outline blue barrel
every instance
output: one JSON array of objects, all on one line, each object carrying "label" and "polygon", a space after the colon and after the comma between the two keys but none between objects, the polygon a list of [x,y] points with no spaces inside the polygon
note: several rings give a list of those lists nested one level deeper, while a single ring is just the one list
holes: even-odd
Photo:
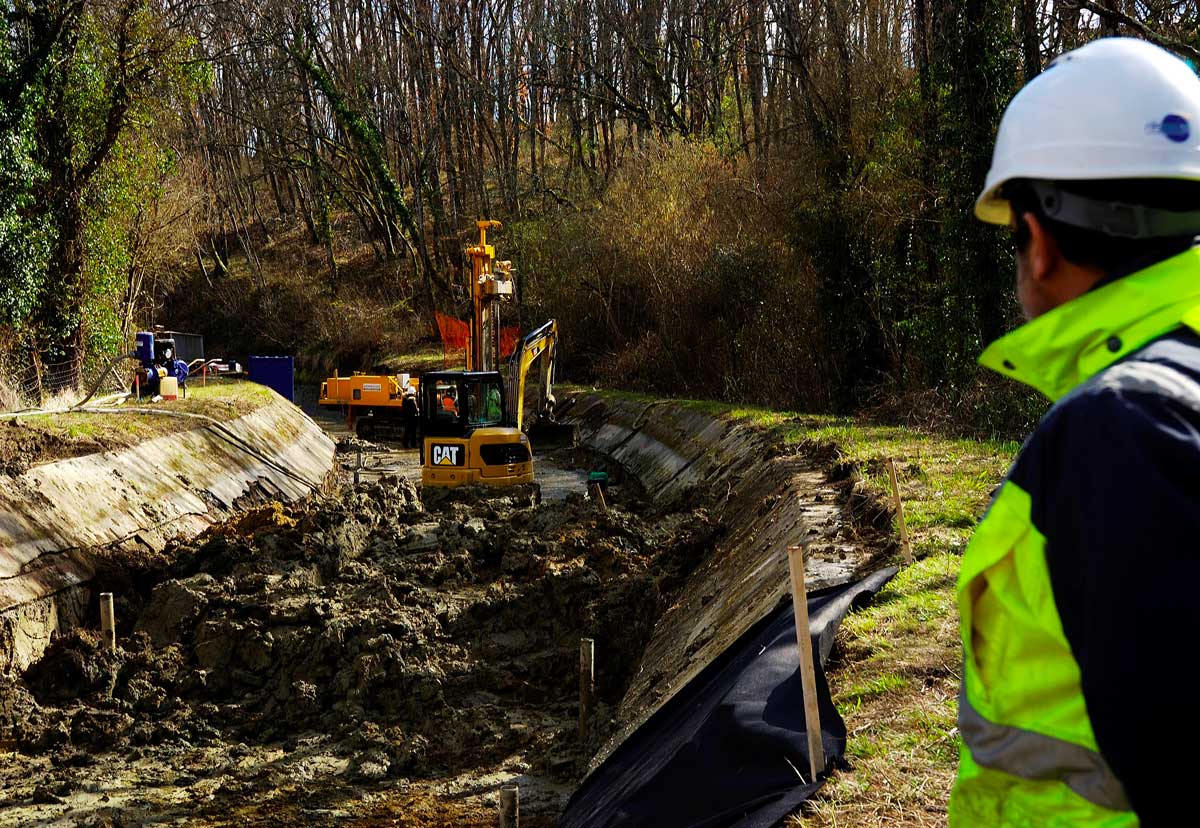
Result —
[{"label": "blue barrel", "polygon": [[248,375],[250,380],[269,387],[288,400],[294,402],[294,358],[290,356],[250,356],[248,360]]}]

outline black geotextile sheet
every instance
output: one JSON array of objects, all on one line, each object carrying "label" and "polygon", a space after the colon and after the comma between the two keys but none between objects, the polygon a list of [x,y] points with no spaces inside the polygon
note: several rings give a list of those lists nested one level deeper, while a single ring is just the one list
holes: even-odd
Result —
[{"label": "black geotextile sheet", "polygon": [[[821,787],[811,781],[792,605],[788,599],[718,657],[610,755],[584,782],[572,797],[558,826],[565,828],[771,828]],[[875,594],[898,570],[889,567],[854,583],[810,595],[808,601],[814,649],[822,666],[832,649],[836,628],[851,607]],[[823,669],[818,665],[816,678],[824,749],[830,763],[841,759],[845,748],[845,726],[831,700]]]}]

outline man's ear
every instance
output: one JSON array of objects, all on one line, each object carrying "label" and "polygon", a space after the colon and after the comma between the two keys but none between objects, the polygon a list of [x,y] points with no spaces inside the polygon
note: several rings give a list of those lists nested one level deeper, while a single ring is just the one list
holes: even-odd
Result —
[{"label": "man's ear", "polygon": [[1029,231],[1029,240],[1026,252],[1029,269],[1028,276],[1038,283],[1043,283],[1057,270],[1061,262],[1061,252],[1056,240],[1047,231],[1035,213],[1027,212],[1021,215]]}]

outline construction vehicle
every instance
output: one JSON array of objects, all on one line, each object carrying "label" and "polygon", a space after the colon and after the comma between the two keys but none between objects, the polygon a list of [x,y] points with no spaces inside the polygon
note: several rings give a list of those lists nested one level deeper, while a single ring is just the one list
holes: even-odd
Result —
[{"label": "construction vehicle", "polygon": [[[487,243],[487,230],[501,226],[500,221],[482,220],[476,223],[480,236],[478,244],[467,248],[466,253],[471,260],[470,289],[473,310],[466,359],[466,371],[495,370],[501,354],[500,303],[511,299],[514,293],[511,261],[496,261],[494,247]],[[362,439],[394,438],[402,427],[402,405],[407,386],[419,390],[419,381],[405,373],[395,376],[357,373],[347,377],[332,376],[322,383],[318,403],[322,408],[339,411],[346,420],[347,427]]]},{"label": "construction vehicle", "polygon": [[499,371],[442,371],[423,374],[420,381],[422,452],[422,482],[423,486],[450,487],[477,483],[502,486],[533,483],[534,475],[530,437],[525,432],[524,401],[527,377],[534,364],[541,359],[537,404],[537,422],[545,436],[558,439],[574,430],[552,422],[554,365],[558,336],[557,323],[552,319],[525,337],[510,358],[507,384]]},{"label": "construction vehicle", "polygon": [[418,389],[418,380],[406,374],[392,375],[370,375],[357,372],[347,377],[335,375],[322,382],[318,403],[323,408],[340,411],[348,426],[359,437],[367,440],[395,436],[402,428],[402,409],[403,399],[407,388]]},{"label": "construction vehicle", "polygon": [[[466,249],[471,261],[470,281],[472,312],[466,371],[430,372],[421,376],[422,484],[430,486],[456,486],[474,483],[503,486],[534,482],[531,439],[558,442],[573,438],[573,431],[553,422],[553,383],[558,334],[557,323],[552,319],[520,340],[509,359],[507,382],[499,370],[501,354],[501,307],[514,296],[511,262],[496,260],[493,246],[487,243],[487,230],[502,226],[497,220],[478,221],[479,243]],[[536,427],[527,436],[524,399],[527,376],[540,358]]]}]

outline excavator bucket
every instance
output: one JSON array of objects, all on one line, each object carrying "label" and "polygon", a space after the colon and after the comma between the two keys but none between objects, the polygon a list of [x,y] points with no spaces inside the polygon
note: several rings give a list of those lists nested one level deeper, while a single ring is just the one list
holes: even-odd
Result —
[{"label": "excavator bucket", "polygon": [[528,430],[528,436],[532,447],[535,452],[545,452],[574,446],[577,438],[577,425],[557,422],[540,417]]}]

